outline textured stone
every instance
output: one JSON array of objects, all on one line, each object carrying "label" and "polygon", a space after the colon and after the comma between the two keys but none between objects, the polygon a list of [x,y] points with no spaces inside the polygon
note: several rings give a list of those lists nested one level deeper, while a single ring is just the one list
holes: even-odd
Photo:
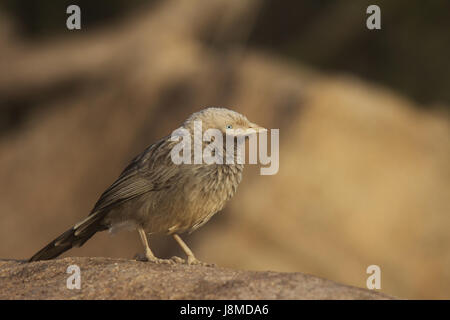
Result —
[{"label": "textured stone", "polygon": [[[265,271],[244,271],[213,267],[178,265],[159,265],[151,263],[120,259],[100,258],[80,258],[76,257],[29,263],[0,260],[0,299],[390,299],[390,297],[380,293],[340,284],[313,276],[300,273],[285,273]],[[81,289],[68,289],[66,283],[70,275],[66,271],[69,265],[79,265],[81,272]]]}]

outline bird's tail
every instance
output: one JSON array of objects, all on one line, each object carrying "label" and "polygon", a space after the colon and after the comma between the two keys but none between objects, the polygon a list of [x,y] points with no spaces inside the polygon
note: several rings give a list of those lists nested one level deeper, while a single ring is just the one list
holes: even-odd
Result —
[{"label": "bird's tail", "polygon": [[101,223],[106,212],[99,211],[90,215],[84,220],[78,223],[51,242],[31,257],[28,262],[43,260],[47,260],[55,258],[64,252],[74,247],[80,247],[97,232],[109,229]]}]

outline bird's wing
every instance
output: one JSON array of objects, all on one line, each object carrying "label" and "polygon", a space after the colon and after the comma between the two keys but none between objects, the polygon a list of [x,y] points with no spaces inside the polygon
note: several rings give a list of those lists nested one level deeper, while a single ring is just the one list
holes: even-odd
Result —
[{"label": "bird's wing", "polygon": [[171,161],[170,154],[171,146],[172,142],[167,137],[158,141],[150,146],[142,153],[133,159],[130,164],[126,167],[119,177],[101,196],[91,212],[91,214],[111,208],[148,192],[161,190],[169,187],[176,180],[176,176],[179,170],[175,164]]}]

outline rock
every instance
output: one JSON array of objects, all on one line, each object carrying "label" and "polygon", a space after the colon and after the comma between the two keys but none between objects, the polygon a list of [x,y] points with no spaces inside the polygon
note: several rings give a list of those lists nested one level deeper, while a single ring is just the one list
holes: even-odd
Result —
[{"label": "rock", "polygon": [[[227,269],[218,267],[190,266],[182,264],[170,265],[159,265],[152,263],[121,259],[99,258],[84,258],[76,257],[29,263],[12,260],[0,260],[0,299],[392,299],[389,296],[376,292],[340,284],[313,276],[300,273],[285,273],[266,271],[247,271]],[[66,272],[69,265],[78,265],[81,271],[81,289],[67,289],[67,279],[72,275]]]}]

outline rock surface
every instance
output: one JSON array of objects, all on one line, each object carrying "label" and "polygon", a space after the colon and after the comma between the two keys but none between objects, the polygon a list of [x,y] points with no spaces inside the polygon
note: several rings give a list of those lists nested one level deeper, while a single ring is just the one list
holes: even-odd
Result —
[{"label": "rock surface", "polygon": [[[173,265],[164,265],[121,259],[99,258],[66,258],[54,260],[30,263],[0,260],[0,299],[390,299],[390,297],[380,293],[339,284],[313,276],[300,273],[261,272],[234,270],[215,267],[191,266],[179,264]],[[67,279],[72,275],[66,272],[69,265],[76,265],[80,267],[81,279],[81,289],[67,289]]]}]

